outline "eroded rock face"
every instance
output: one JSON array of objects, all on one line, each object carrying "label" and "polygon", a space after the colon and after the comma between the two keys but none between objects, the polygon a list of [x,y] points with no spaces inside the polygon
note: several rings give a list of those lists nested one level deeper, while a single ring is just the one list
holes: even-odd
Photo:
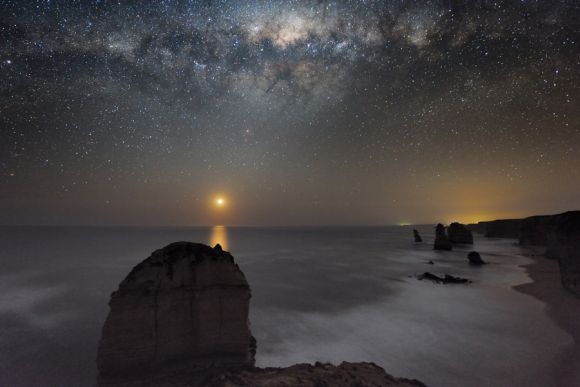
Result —
[{"label": "eroded rock face", "polygon": [[442,224],[438,224],[436,227],[435,234],[434,249],[437,250],[452,250],[452,245],[447,236],[445,228]]},{"label": "eroded rock face", "polygon": [[231,365],[250,366],[254,365],[255,343],[250,331],[248,315],[251,292],[244,275],[228,252],[224,252],[219,245],[213,248],[201,244],[178,242],[156,251],[148,258],[136,266],[122,282],[117,291],[112,294],[110,302],[110,312],[106,320],[99,345],[97,362],[99,373],[99,385],[106,385],[119,380],[140,379],[149,374],[156,375],[182,368],[198,368],[210,365]]},{"label": "eroded rock face", "polygon": [[553,259],[557,259],[559,263],[562,283],[565,288],[579,297],[580,297],[580,211],[572,211],[564,213],[550,216],[539,216],[527,218],[522,221],[520,237],[520,243],[524,245],[547,246],[546,256]]},{"label": "eroded rock face", "polygon": [[447,230],[449,241],[456,244],[473,244],[473,236],[471,231],[464,225],[460,223],[455,222],[455,223],[450,224]]}]

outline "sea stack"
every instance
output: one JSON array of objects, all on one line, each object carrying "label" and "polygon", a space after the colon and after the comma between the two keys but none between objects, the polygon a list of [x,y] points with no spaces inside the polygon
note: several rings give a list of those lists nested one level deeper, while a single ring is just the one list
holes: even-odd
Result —
[{"label": "sea stack", "polygon": [[235,263],[232,256],[218,245],[214,248],[201,244],[185,242],[176,242],[156,251],[133,269],[111,296],[110,311],[105,323],[99,345],[97,360],[99,385],[115,385],[115,381],[131,379],[142,379],[150,374],[156,376],[182,369],[195,370],[211,365],[236,366],[250,366],[254,365],[255,343],[249,328],[249,303],[251,295],[249,286],[243,273]]},{"label": "sea stack", "polygon": [[473,236],[471,231],[464,225],[460,223],[455,222],[449,225],[447,230],[449,241],[454,244],[473,244]]},{"label": "sea stack", "polygon": [[422,238],[419,233],[418,230],[414,229],[413,231],[414,237],[414,241],[417,243],[421,243],[423,241]]},{"label": "sea stack", "polygon": [[435,234],[434,249],[437,250],[448,250],[446,251],[452,250],[452,245],[447,236],[445,228],[442,224],[438,224],[436,227]]}]

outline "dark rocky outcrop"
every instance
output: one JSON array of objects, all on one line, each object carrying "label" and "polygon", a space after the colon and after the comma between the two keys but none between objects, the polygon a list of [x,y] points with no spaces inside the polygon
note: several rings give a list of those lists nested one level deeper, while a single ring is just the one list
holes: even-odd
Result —
[{"label": "dark rocky outcrop", "polygon": [[418,230],[414,229],[413,231],[414,237],[414,241],[417,243],[421,243],[423,241],[422,238],[419,233]]},{"label": "dark rocky outcrop", "polygon": [[101,385],[121,379],[141,378],[149,374],[159,374],[181,368],[198,368],[210,365],[254,365],[255,342],[250,332],[248,315],[249,309],[250,289],[244,275],[234,262],[233,257],[218,245],[214,248],[200,244],[177,242],[156,251],[133,269],[111,296],[109,314],[104,325],[98,351],[97,363]]},{"label": "dark rocky outcrop", "polygon": [[464,225],[460,223],[455,222],[450,224],[447,230],[448,236],[450,242],[456,244],[473,244],[473,236],[471,231]]},{"label": "dark rocky outcrop", "polygon": [[535,216],[522,219],[498,220],[490,222],[481,222],[473,226],[478,229],[485,228],[485,237],[518,238],[521,246],[545,246],[545,257],[558,260],[560,268],[562,284],[566,289],[580,297],[580,211],[570,211],[561,214],[544,216]]},{"label": "dark rocky outcrop", "polygon": [[303,386],[308,387],[332,386],[341,387],[400,387],[423,386],[419,381],[395,378],[373,363],[343,363],[338,366],[318,363],[314,365],[300,364],[286,368],[254,368],[256,345],[249,328],[249,311],[250,289],[244,275],[228,252],[223,251],[219,245],[213,248],[201,244],[178,242],[157,251],[134,268],[111,296],[110,311],[104,326],[97,356],[98,386],[133,387],[261,387]]},{"label": "dark rocky outcrop", "polygon": [[478,266],[479,265],[483,265],[487,263],[483,261],[480,254],[479,253],[475,251],[472,251],[468,253],[468,258],[470,265]]},{"label": "dark rocky outcrop", "polygon": [[324,386],[333,387],[420,387],[425,385],[417,380],[399,379],[386,374],[382,368],[372,363],[350,363],[344,362],[337,366],[319,363],[314,365],[306,364],[299,364],[286,368],[275,368],[255,369],[239,372],[228,372],[215,377],[209,381],[208,387],[240,387],[244,386],[261,387],[320,387]]},{"label": "dark rocky outcrop", "polygon": [[553,259],[557,259],[560,267],[561,279],[563,286],[571,292],[580,297],[580,211],[572,211],[564,213],[550,216],[536,216],[523,219],[519,237],[520,244],[532,246],[546,246],[546,256]]},{"label": "dark rocky outcrop", "polygon": [[434,249],[437,250],[452,250],[452,245],[447,236],[445,228],[442,224],[438,224],[436,227],[435,234]]},{"label": "dark rocky outcrop", "polygon": [[464,284],[472,282],[467,279],[446,274],[442,277],[429,272],[426,272],[416,278],[420,280],[429,280],[437,283],[446,284]]}]

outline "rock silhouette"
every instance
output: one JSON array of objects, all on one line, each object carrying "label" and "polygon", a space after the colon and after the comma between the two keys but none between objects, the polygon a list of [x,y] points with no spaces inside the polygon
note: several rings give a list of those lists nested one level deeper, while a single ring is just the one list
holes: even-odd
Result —
[{"label": "rock silhouette", "polygon": [[437,283],[448,284],[464,284],[472,282],[467,279],[446,274],[442,277],[429,272],[426,272],[416,278],[420,280],[429,280]]},{"label": "rock silhouette", "polygon": [[156,251],[148,258],[136,266],[121,283],[118,290],[111,295],[110,312],[106,320],[99,345],[97,360],[100,385],[119,379],[140,378],[148,374],[156,374],[180,368],[198,368],[213,364],[250,366],[254,364],[255,342],[250,332],[248,315],[249,309],[250,289],[244,275],[234,262],[233,257],[218,245],[214,248],[200,244],[177,242]]},{"label": "rock silhouette", "polygon": [[473,244],[473,236],[471,231],[464,225],[460,223],[455,222],[450,224],[447,230],[448,236],[450,242],[456,244]]},{"label": "rock silhouette", "polygon": [[418,230],[414,229],[413,231],[414,237],[414,241],[417,243],[421,243],[423,241],[422,238],[419,233]]},{"label": "rock silhouette", "polygon": [[580,211],[570,211],[561,214],[542,216],[536,216],[520,219],[497,220],[490,222],[480,222],[475,225],[471,225],[471,229],[485,230],[485,237],[518,238],[521,246],[546,246],[545,257],[557,260],[559,264],[562,286],[580,298]]},{"label": "rock silhouette", "polygon": [[475,266],[479,265],[483,265],[487,263],[483,261],[480,254],[479,253],[475,251],[470,251],[472,252],[468,253],[468,258],[470,265],[475,265]]},{"label": "rock silhouette", "polygon": [[436,250],[452,250],[452,245],[447,236],[445,228],[442,224],[438,224],[436,227],[435,235],[434,248]]},{"label": "rock silhouette", "polygon": [[401,387],[424,386],[420,381],[392,377],[377,365],[370,363],[343,363],[338,366],[319,363],[314,365],[300,364],[285,368],[254,368],[256,343],[250,332],[248,315],[251,292],[244,275],[234,261],[232,256],[218,245],[214,248],[200,244],[185,242],[176,242],[156,251],[133,269],[111,296],[110,311],[104,326],[97,356],[98,386],[133,387],[242,387],[283,387],[292,386],[315,387],[325,386],[346,387]]},{"label": "rock silhouette", "polygon": [[561,280],[563,287],[580,298],[580,211],[571,211],[565,213],[548,216],[537,216],[524,219],[521,226],[519,239],[521,245],[546,246],[546,256],[553,259],[557,259],[559,264],[560,270]]},{"label": "rock silhouette", "polygon": [[504,220],[484,221],[469,226],[470,230],[477,232],[482,233],[488,238],[518,238],[520,233],[520,229],[522,221],[521,219],[508,219]]}]

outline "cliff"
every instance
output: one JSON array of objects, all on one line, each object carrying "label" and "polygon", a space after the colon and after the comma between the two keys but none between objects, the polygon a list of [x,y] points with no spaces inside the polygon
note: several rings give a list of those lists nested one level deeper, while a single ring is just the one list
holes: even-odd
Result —
[{"label": "cliff", "polygon": [[485,237],[517,238],[521,246],[546,246],[545,256],[552,259],[557,259],[560,267],[561,279],[564,288],[580,297],[580,211],[571,211],[560,214],[540,216],[534,216],[522,219],[499,220],[488,222],[480,222],[475,225],[470,225],[471,230],[485,230]]},{"label": "cliff", "polygon": [[485,237],[492,238],[511,238],[515,239],[518,238],[522,220],[520,219],[506,219],[508,220],[503,220],[485,221],[474,224],[469,225],[468,227],[471,231],[481,233],[485,235]]},{"label": "cliff", "polygon": [[522,245],[541,246],[547,246],[546,255],[548,258],[557,259],[560,267],[561,279],[563,286],[571,292],[580,297],[580,211],[572,211],[561,214],[548,216],[537,216],[524,219],[520,230],[519,240]]},{"label": "cliff", "polygon": [[213,248],[201,244],[178,242],[156,251],[133,269],[111,296],[109,314],[104,325],[98,351],[97,364],[99,373],[97,382],[99,386],[132,387],[207,387],[268,386],[272,387],[293,386],[315,387],[324,386],[347,387],[398,387],[425,386],[418,381],[394,378],[377,365],[369,363],[343,363],[338,366],[318,363],[314,365],[300,364],[285,368],[254,368],[256,343],[250,331],[249,312],[250,288],[243,274],[230,254],[217,245]]}]

